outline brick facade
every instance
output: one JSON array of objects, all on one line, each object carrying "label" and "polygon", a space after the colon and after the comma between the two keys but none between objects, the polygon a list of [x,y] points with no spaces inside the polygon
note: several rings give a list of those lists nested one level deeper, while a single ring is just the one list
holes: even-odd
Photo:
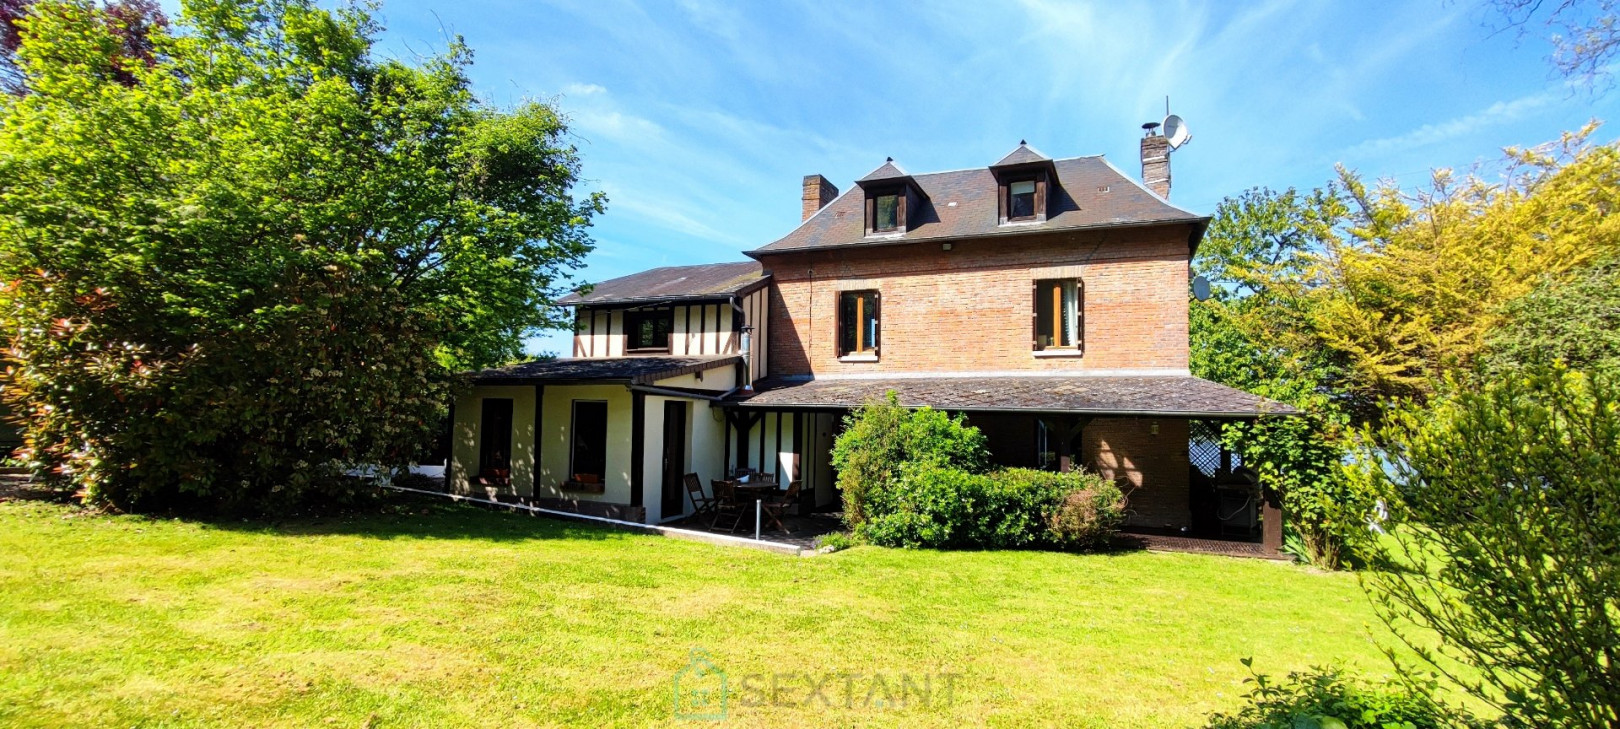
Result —
[{"label": "brick facade", "polygon": [[[772,255],[764,260],[772,275],[771,361],[776,375],[831,375],[969,371],[1186,370],[1188,366],[1188,225],[1055,233],[956,242],[948,252],[937,242],[846,250],[823,250]],[[1035,280],[1078,277],[1082,282],[1083,357],[1036,357],[1032,348]],[[869,289],[881,294],[880,355],[877,362],[840,362],[837,349],[837,302],[840,291]]]},{"label": "brick facade", "polygon": [[1134,526],[1161,528],[1189,527],[1191,521],[1188,452],[1189,434],[1188,421],[1176,419],[1122,418],[1097,418],[1086,427],[1080,439],[1081,461],[1086,467],[1115,480],[1128,494],[1129,516],[1128,523]]}]

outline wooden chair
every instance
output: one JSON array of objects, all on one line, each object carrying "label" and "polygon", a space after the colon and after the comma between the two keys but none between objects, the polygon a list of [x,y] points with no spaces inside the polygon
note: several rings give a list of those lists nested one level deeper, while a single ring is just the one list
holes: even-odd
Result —
[{"label": "wooden chair", "polygon": [[714,495],[713,502],[711,528],[717,528],[722,519],[731,518],[730,530],[735,531],[742,519],[742,510],[730,481],[716,480],[711,481]]},{"label": "wooden chair", "polygon": [[706,495],[701,485],[701,481],[697,473],[688,473],[683,476],[683,481],[694,508],[693,517],[700,517],[706,515],[715,508],[716,500]]},{"label": "wooden chair", "polygon": [[762,501],[763,514],[766,520],[785,533],[789,532],[782,520],[788,508],[796,506],[802,482],[796,480],[792,482],[787,490],[778,496]]}]

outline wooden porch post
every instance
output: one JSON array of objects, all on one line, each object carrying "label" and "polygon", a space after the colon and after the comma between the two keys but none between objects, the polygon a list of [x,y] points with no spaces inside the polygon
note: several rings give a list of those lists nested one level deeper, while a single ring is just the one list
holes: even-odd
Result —
[{"label": "wooden porch post", "polygon": [[1056,449],[1058,459],[1059,471],[1067,473],[1075,469],[1075,442],[1078,441],[1084,429],[1093,419],[1089,416],[1080,416],[1064,415],[1043,417],[1039,420],[1046,428],[1050,436],[1057,438]]}]

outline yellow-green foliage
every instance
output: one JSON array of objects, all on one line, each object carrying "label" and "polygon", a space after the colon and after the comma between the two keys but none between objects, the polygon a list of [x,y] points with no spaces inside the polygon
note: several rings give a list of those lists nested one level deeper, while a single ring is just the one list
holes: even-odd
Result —
[{"label": "yellow-green foliage", "polygon": [[1409,196],[1388,185],[1370,188],[1354,173],[1341,169],[1342,188],[1361,210],[1345,237],[1329,236],[1310,273],[1309,331],[1317,343],[1341,354],[1352,391],[1365,396],[1426,395],[1432,377],[1474,363],[1492,330],[1502,322],[1504,305],[1530,292],[1546,274],[1557,274],[1607,256],[1620,249],[1620,221],[1613,214],[1620,205],[1620,148],[1587,144],[1595,124],[1542,148],[1507,151],[1508,166],[1500,183],[1438,170],[1429,188]]}]

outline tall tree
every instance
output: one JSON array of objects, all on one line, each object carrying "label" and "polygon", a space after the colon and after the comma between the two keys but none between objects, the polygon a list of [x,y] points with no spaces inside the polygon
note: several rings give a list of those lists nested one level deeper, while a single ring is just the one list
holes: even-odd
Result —
[{"label": "tall tree", "polygon": [[1349,208],[1332,186],[1306,193],[1254,189],[1220,203],[1194,264],[1195,269],[1212,282],[1213,297],[1190,303],[1192,374],[1294,405],[1303,411],[1303,416],[1224,425],[1223,442],[1283,496],[1287,522],[1300,539],[1305,554],[1314,564],[1336,569],[1365,534],[1370,503],[1344,481],[1338,467],[1349,447],[1344,434],[1350,418],[1342,391],[1343,369],[1337,353],[1318,347],[1310,327],[1315,302],[1311,275],[1321,251],[1329,247],[1349,218]]},{"label": "tall tree", "polygon": [[[119,41],[112,50],[117,56],[149,65],[155,62],[153,45],[151,37],[153,30],[167,27],[168,21],[156,0],[105,0],[97,6],[107,27]],[[16,95],[26,94],[25,74],[15,55],[22,44],[24,23],[35,0],[0,0],[0,92]],[[134,83],[134,76],[128,73],[119,73],[119,80],[126,84]]]},{"label": "tall tree", "polygon": [[42,475],[87,488],[91,498],[125,508],[152,508],[184,498],[228,508],[284,506],[320,488],[336,488],[345,469],[358,464],[399,465],[410,461],[444,407],[457,370],[495,364],[520,355],[522,338],[537,328],[567,323],[549,303],[572,286],[571,272],[592,247],[586,229],[605,204],[600,194],[577,195],[580,163],[557,111],[541,102],[496,109],[475,98],[466,75],[472,52],[457,38],[446,53],[412,66],[372,54],[378,26],[359,8],[322,9],[312,0],[185,0],[175,34],[154,30],[152,64],[128,58],[97,7],[84,0],[41,0],[30,7],[18,53],[30,94],[0,104],[0,281],[0,321],[11,340],[2,396],[24,419],[30,459]]},{"label": "tall tree", "polygon": [[1385,397],[1427,397],[1434,381],[1449,372],[1471,369],[1478,361],[1490,333],[1504,322],[1504,306],[1529,292],[1544,276],[1556,275],[1616,254],[1620,243],[1620,146],[1588,144],[1593,125],[1536,149],[1509,149],[1501,182],[1437,171],[1432,185],[1409,195],[1391,186],[1368,186],[1352,172],[1341,171],[1341,185],[1354,203],[1354,224],[1320,253],[1313,275],[1316,302],[1310,324],[1319,346],[1342,354],[1347,368],[1348,391],[1370,412]]},{"label": "tall tree", "polygon": [[1549,59],[1558,73],[1565,77],[1591,83],[1611,76],[1609,66],[1620,53],[1620,4],[1613,0],[1488,0],[1488,4],[1502,19],[1506,27],[1528,32],[1531,27],[1539,24],[1544,28],[1553,51]]}]

